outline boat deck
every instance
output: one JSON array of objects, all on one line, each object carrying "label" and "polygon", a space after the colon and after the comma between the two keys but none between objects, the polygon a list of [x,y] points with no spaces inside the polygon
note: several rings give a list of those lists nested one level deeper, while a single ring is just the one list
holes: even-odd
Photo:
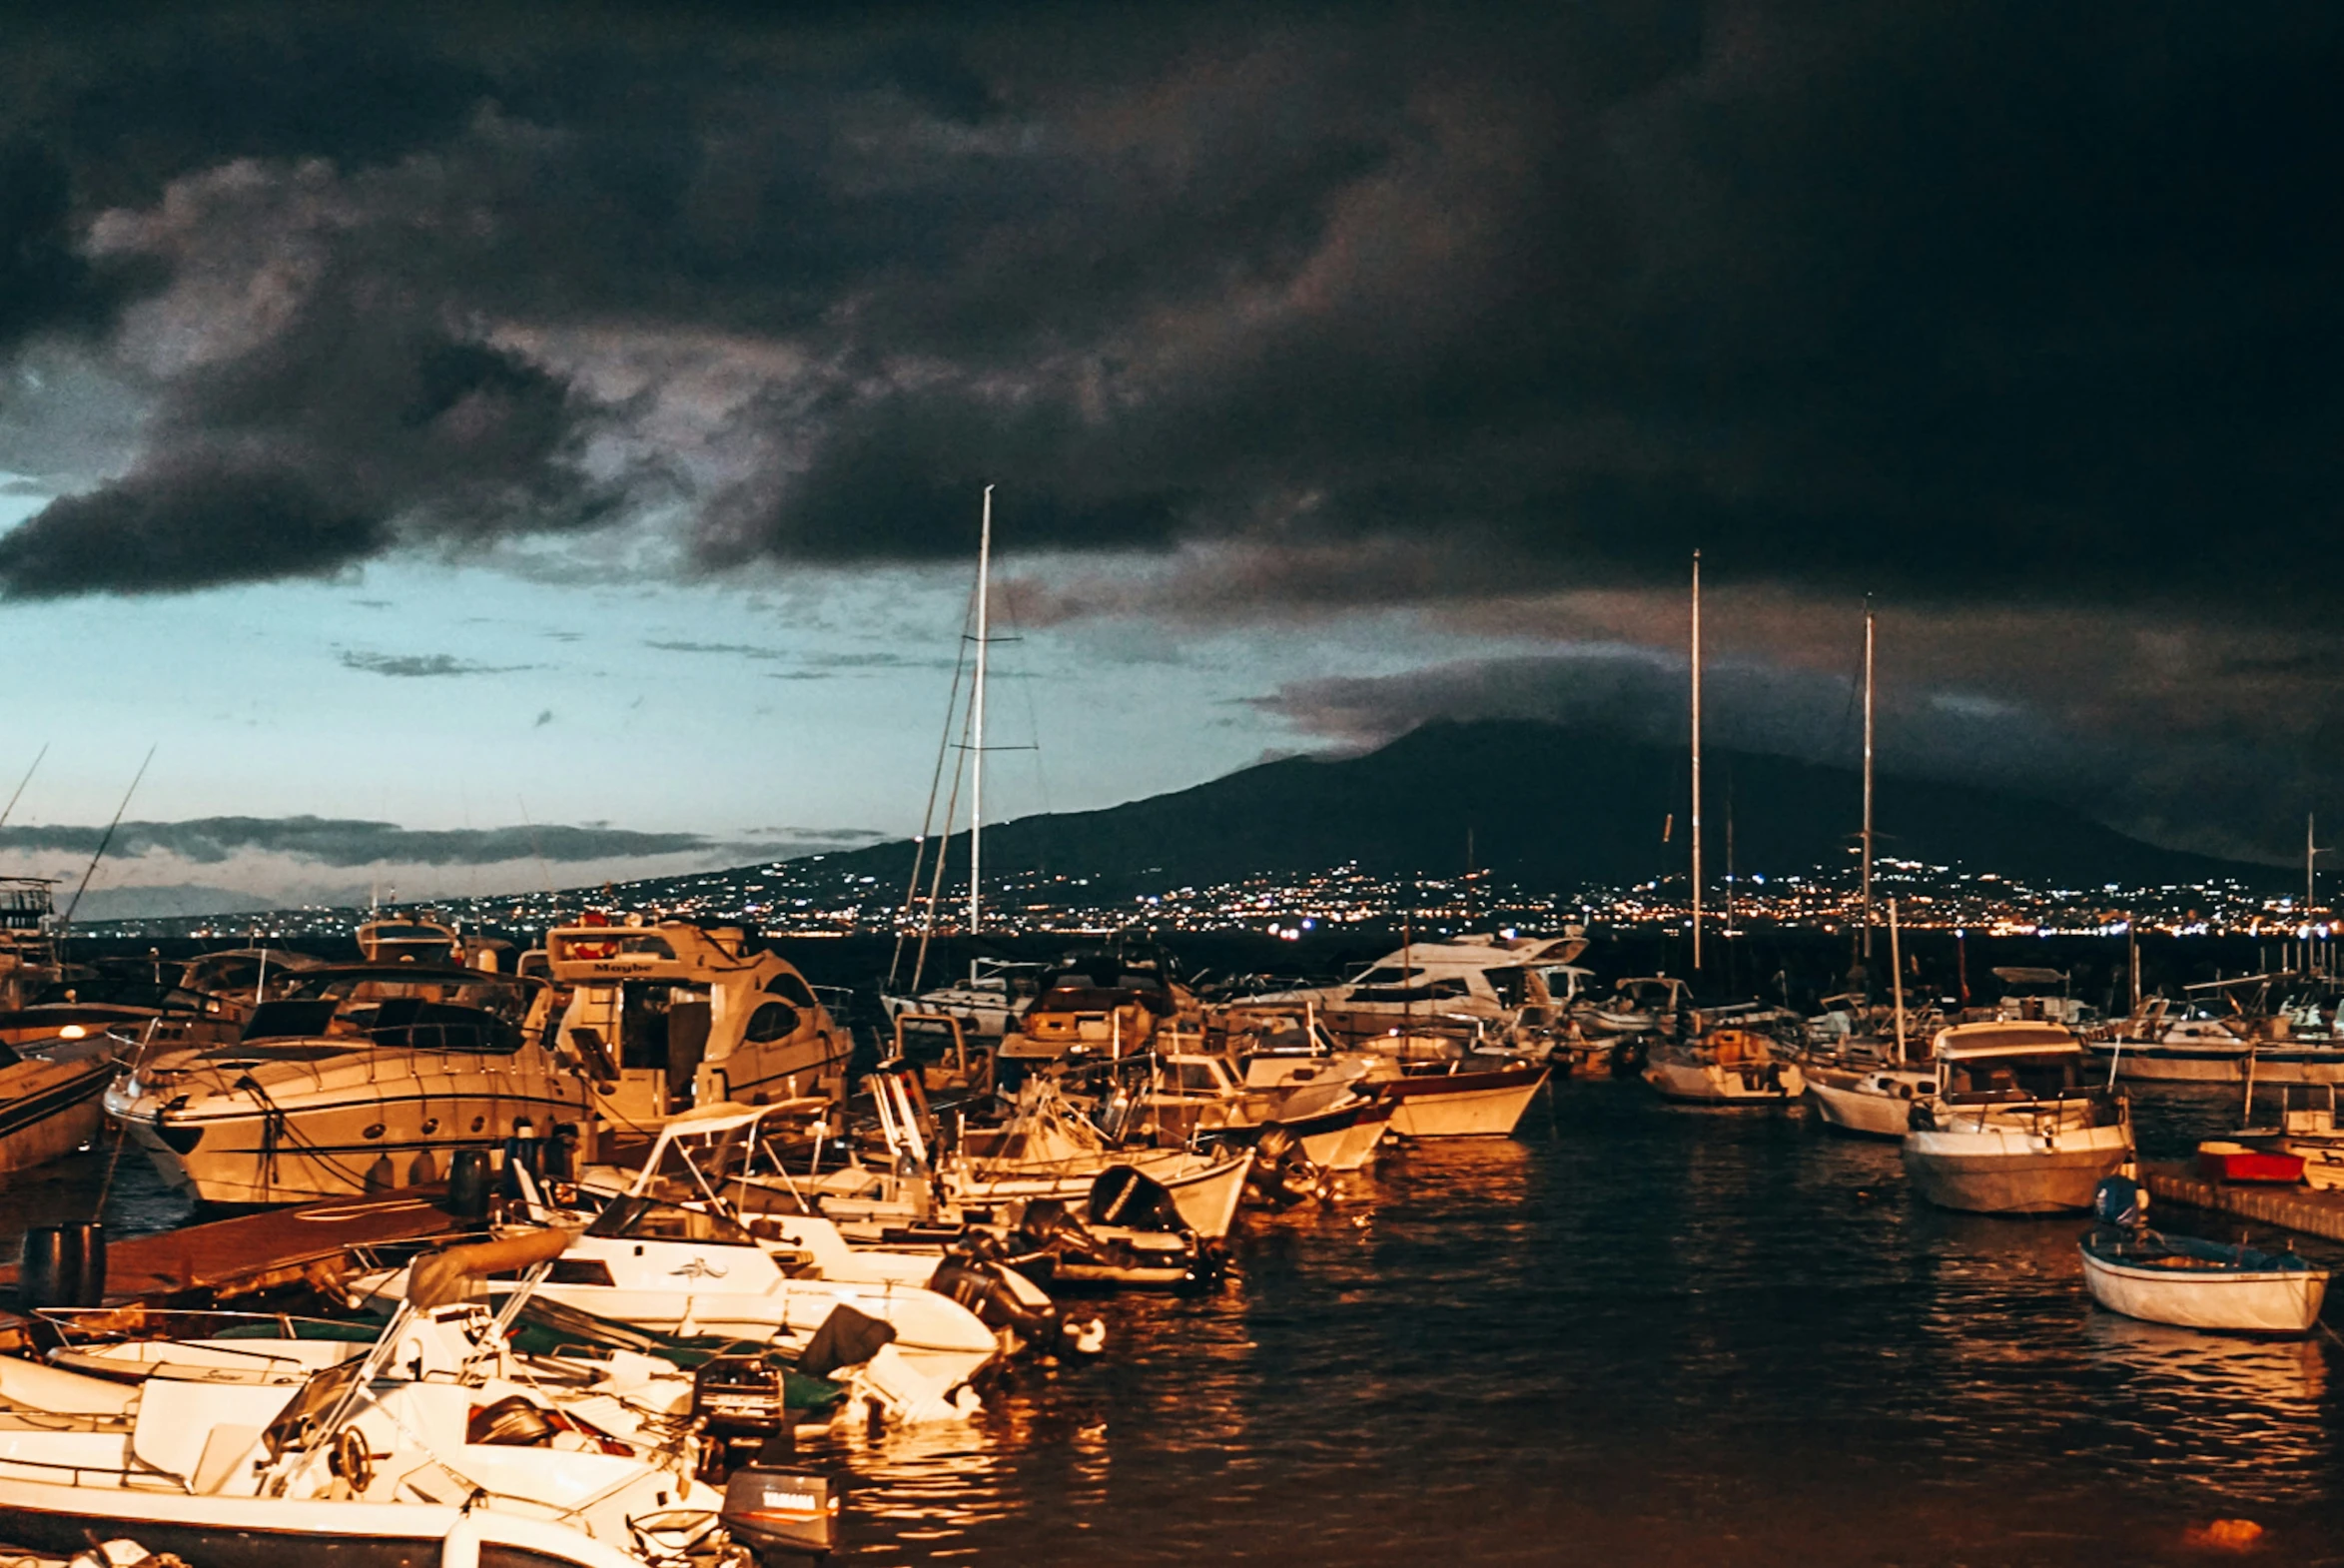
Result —
[{"label": "boat deck", "polygon": [[[197,1223],[170,1231],[109,1240],[106,1304],[180,1304],[193,1297],[205,1305],[304,1280],[325,1281],[344,1271],[356,1249],[452,1233],[458,1226],[442,1206],[443,1185],[398,1190],[371,1197],[333,1199]],[[18,1264],[12,1259],[0,1264],[0,1300],[14,1306]],[[0,1347],[16,1342],[19,1319],[13,1312],[0,1312]]]},{"label": "boat deck", "polygon": [[2200,1176],[2190,1163],[2141,1163],[2143,1176],[2154,1200],[2229,1214],[2328,1239],[2344,1241],[2344,1190],[2322,1190],[2300,1185],[2209,1180]]}]

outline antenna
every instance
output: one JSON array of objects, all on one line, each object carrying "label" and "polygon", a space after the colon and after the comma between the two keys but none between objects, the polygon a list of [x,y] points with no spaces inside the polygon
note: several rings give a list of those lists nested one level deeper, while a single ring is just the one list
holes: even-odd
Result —
[{"label": "antenna", "polygon": [[150,750],[134,778],[87,868],[61,923],[62,928],[70,928],[79,903],[86,892],[95,871],[108,850],[125,812],[155,753],[156,747],[151,745]]}]

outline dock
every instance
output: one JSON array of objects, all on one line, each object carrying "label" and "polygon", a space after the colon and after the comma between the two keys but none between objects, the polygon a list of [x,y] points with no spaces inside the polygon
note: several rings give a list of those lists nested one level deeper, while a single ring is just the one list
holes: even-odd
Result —
[{"label": "dock", "polygon": [[[109,1240],[105,1303],[110,1306],[210,1305],[297,1283],[335,1286],[366,1248],[452,1234],[460,1227],[443,1206],[443,1184],[366,1196],[337,1199],[201,1222],[173,1230]],[[18,1263],[12,1258],[0,1264],[0,1300],[14,1306]],[[18,1341],[20,1318],[0,1310],[0,1348]]]},{"label": "dock", "polygon": [[2331,1240],[2344,1241],[2344,1190],[2324,1190],[2301,1185],[2205,1180],[2190,1162],[2142,1163],[2143,1177],[2155,1201],[2228,1214]]}]

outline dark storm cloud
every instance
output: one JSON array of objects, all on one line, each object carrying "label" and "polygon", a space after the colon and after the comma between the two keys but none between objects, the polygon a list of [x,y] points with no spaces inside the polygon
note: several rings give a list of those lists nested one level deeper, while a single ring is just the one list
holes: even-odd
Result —
[{"label": "dark storm cloud", "polygon": [[[682,573],[962,558],[982,483],[997,482],[1000,548],[1031,553],[1036,619],[1261,620],[1395,608],[1462,630],[1658,645],[1685,558],[1813,614],[1864,589],[1946,622],[1933,686],[2067,726],[2075,756],[2038,764],[2097,778],[2104,740],[2135,719],[2195,738],[2150,757],[2131,793],[2181,808],[2344,769],[2344,712],[2319,629],[2344,562],[2332,453],[2344,447],[2341,292],[2344,11],[2324,7],[1593,3],[1565,7],[770,13],[753,7],[543,14],[491,5],[437,28],[359,11],[178,10],[151,29],[26,30],[0,63],[0,139],[36,149],[0,189],[0,280],[23,284],[0,345],[74,327],[149,403],[139,449],[0,543],[0,588],[18,594],[159,590],[327,571],[389,551],[482,552],[519,537],[637,523]],[[2010,605],[2088,608],[2106,645],[2032,621],[2058,652],[2049,676],[2017,661],[1995,630]],[[1642,597],[1610,632],[1532,603],[1596,588]],[[1819,668],[1793,614],[1763,667]],[[2189,644],[2165,695],[2142,695],[2163,634]]]}]

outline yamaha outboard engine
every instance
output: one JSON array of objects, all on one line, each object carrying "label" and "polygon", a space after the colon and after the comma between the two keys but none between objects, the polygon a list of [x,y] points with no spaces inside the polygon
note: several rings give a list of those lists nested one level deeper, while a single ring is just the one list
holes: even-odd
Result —
[{"label": "yamaha outboard engine", "polygon": [[2099,1222],[2125,1229],[2137,1228],[2143,1223],[2150,1195],[2139,1183],[2121,1175],[2112,1175],[2101,1179],[2093,1193],[2092,1212]]},{"label": "yamaha outboard engine", "polygon": [[768,1461],[786,1459],[787,1445],[775,1444],[753,1464],[734,1471],[728,1480],[720,1520],[734,1543],[748,1547],[762,1568],[779,1568],[798,1556],[823,1557],[839,1548],[843,1485],[837,1478]]}]

